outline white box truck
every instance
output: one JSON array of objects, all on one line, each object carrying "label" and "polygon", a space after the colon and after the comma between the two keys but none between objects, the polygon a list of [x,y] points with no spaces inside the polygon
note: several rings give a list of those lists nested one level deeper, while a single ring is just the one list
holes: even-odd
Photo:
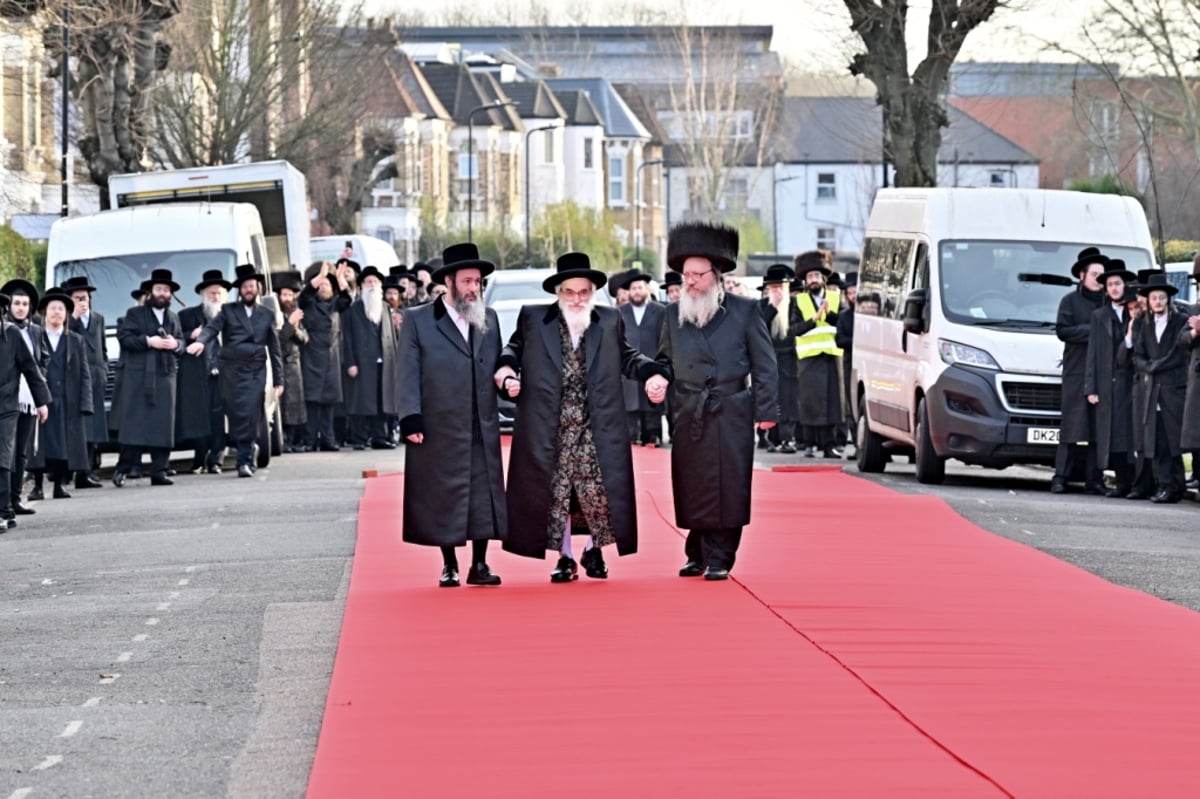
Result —
[{"label": "white box truck", "polygon": [[882,472],[892,451],[914,453],[919,482],[941,483],[947,458],[998,469],[1018,463],[1052,463],[1059,430],[1063,346],[1054,327],[1061,298],[1075,287],[1069,270],[1081,249],[1094,245],[1135,272],[1155,265],[1151,238],[1143,209],[1133,198],[1068,191],[972,188],[880,189],[871,210],[859,269],[858,300],[878,294],[879,316],[855,315],[851,400],[857,413],[857,465],[861,472]]},{"label": "white box truck", "polygon": [[258,210],[267,245],[267,261],[270,271],[303,270],[311,263],[309,211],[305,176],[287,161],[275,160],[262,162],[116,175],[109,179],[110,208],[117,209],[138,206],[200,201],[249,203]]}]

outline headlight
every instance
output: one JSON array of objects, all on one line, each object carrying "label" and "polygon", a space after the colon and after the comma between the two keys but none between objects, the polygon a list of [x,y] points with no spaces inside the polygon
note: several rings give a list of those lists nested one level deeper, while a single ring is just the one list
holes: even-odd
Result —
[{"label": "headlight", "polygon": [[956,364],[999,371],[1000,367],[993,357],[984,350],[948,340],[939,339],[939,351],[944,362],[952,365]]}]

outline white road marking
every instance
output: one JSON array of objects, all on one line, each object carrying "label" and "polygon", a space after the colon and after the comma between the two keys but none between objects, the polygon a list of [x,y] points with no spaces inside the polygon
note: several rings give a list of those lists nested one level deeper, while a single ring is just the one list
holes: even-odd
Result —
[{"label": "white road marking", "polygon": [[162,602],[157,605],[156,610],[159,611],[165,611],[169,609],[171,602]]},{"label": "white road marking", "polygon": [[1030,530],[1022,529],[1021,531],[1022,533],[1031,536],[1035,536],[1036,538],[1036,534]]},{"label": "white road marking", "polygon": [[149,634],[137,634],[132,639],[133,642],[143,642],[149,639]]},{"label": "white road marking", "polygon": [[68,738],[77,734],[83,725],[83,721],[79,720],[75,720],[68,723],[66,727],[58,737],[63,738]]},{"label": "white road marking", "polygon": [[984,505],[988,505],[989,504],[987,500],[983,499],[977,499],[976,501],[980,504]]},{"label": "white road marking", "polygon": [[50,579],[46,578],[41,581],[42,586],[43,585],[53,585],[54,581]]},{"label": "white road marking", "polygon": [[32,793],[32,788],[25,787],[17,789],[11,794],[9,795],[8,799],[24,799]]},{"label": "white road marking", "polygon": [[159,623],[159,619],[153,617],[146,620],[145,624],[148,626],[154,626]]},{"label": "white road marking", "polygon": [[96,707],[101,701],[101,697],[91,697],[83,703],[83,707]]},{"label": "white road marking", "polygon": [[116,659],[116,661],[121,663],[128,662],[131,660],[133,653],[131,652],[121,652]]},{"label": "white road marking", "polygon": [[192,573],[196,571],[197,570],[197,566],[193,565],[185,568],[185,573]]},{"label": "white road marking", "polygon": [[43,761],[30,769],[33,771],[39,771],[48,769],[62,762],[64,756],[58,755],[51,755],[46,757]]},{"label": "white road marking", "polygon": [[102,674],[98,684],[110,684],[121,676],[119,673],[113,673],[111,674]]},{"label": "white road marking", "polygon": [[177,584],[179,586],[186,586],[189,584],[190,580],[186,578],[182,578],[184,579],[179,580]]}]

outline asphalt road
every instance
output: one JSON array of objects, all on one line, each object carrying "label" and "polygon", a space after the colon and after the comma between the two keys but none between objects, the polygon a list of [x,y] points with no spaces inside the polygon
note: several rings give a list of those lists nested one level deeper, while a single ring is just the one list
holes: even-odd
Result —
[{"label": "asphalt road", "polygon": [[[364,469],[402,469],[402,451],[287,455],[249,481],[232,476],[180,475],[175,487],[151,488],[146,479],[37,503],[38,513],[0,537],[0,799],[51,797],[302,797],[315,747],[335,650],[354,544],[355,517]],[[1194,502],[1173,506],[1048,493],[1049,473],[1028,468],[996,472],[951,464],[944,487],[920,486],[907,464],[892,464],[884,474],[866,477],[901,492],[935,493],[983,528],[1045,551],[1115,582],[1200,610],[1200,510]],[[759,453],[761,467],[810,459]]]}]

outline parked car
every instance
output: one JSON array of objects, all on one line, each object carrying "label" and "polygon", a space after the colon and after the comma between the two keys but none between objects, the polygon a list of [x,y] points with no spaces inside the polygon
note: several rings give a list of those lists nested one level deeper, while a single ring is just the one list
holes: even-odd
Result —
[{"label": "parked car", "polygon": [[[498,308],[497,303],[512,301],[523,303],[541,303],[550,301],[552,296],[544,291],[542,285],[546,278],[554,274],[555,269],[541,269],[498,270],[488,277],[484,295],[485,305]],[[596,295],[596,303],[610,305],[614,303],[606,288],[602,288]]]}]

